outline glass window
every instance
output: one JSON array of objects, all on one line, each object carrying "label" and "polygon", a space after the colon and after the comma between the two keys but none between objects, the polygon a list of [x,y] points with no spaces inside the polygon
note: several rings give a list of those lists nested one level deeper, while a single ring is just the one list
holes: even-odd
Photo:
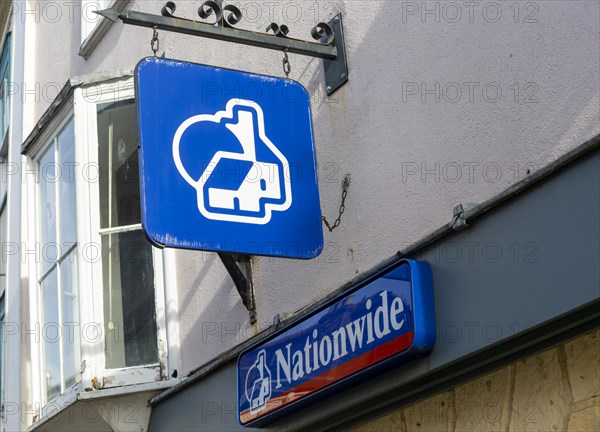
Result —
[{"label": "glass window", "polygon": [[[7,184],[8,180],[7,167],[7,161],[0,158],[0,244],[5,245],[7,241],[7,215],[5,211],[7,203]],[[6,247],[2,247],[0,251],[0,293],[5,292],[6,274],[7,252],[8,252]]]},{"label": "glass window", "polygon": [[79,317],[79,301],[77,277],[77,227],[75,195],[75,178],[71,174],[75,165],[74,132],[72,119],[58,135],[51,140],[46,151],[38,162],[39,182],[39,225],[41,245],[40,278],[41,317],[43,325],[43,360],[46,388],[45,396],[47,401],[52,399],[80,380],[80,341],[75,330]]},{"label": "glass window", "polygon": [[5,311],[4,292],[0,296],[0,419],[4,420],[3,415],[4,410],[3,391],[3,381],[2,383],[3,375],[3,367],[4,343],[5,345],[4,336],[4,323]]},{"label": "glass window", "polygon": [[[38,402],[42,406],[60,399],[68,391],[79,391],[99,385],[105,388],[115,388],[170,378],[162,369],[169,368],[166,350],[158,350],[159,345],[167,347],[163,264],[161,251],[153,247],[144,234],[141,221],[138,155],[139,142],[133,80],[127,77],[116,88],[113,81],[74,90],[72,111],[61,111],[31,149],[38,173],[36,184],[36,239],[39,243],[40,258],[35,279],[38,289],[35,294],[38,314],[30,319],[39,323],[44,337],[33,348],[41,366],[34,373],[41,382]],[[0,238],[4,226],[0,210]],[[83,360],[88,367],[81,373]]]},{"label": "glass window", "polygon": [[6,195],[8,190],[8,162],[6,158],[0,157],[0,204],[6,199]]},{"label": "glass window", "polygon": [[10,46],[11,36],[9,32],[6,37],[2,53],[0,59],[0,145],[4,143],[10,119],[9,93],[10,71]]},{"label": "glass window", "polygon": [[137,117],[133,100],[98,105],[97,112],[98,136],[98,153],[100,172],[100,200],[99,205],[102,248],[106,369],[111,369],[154,364],[158,363],[158,353],[155,298],[155,280],[152,247],[143,234],[141,223],[138,154],[138,138]]}]

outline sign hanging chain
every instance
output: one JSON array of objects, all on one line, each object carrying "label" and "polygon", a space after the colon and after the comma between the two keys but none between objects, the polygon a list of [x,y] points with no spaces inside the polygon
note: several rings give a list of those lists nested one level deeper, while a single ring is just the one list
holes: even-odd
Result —
[{"label": "sign hanging chain", "polygon": [[288,79],[291,71],[291,65],[289,61],[288,53],[288,49],[287,48],[283,50],[284,54],[283,63],[283,70],[286,76]]},{"label": "sign hanging chain", "polygon": [[330,224],[325,216],[321,217],[324,223],[330,232],[337,228],[341,223],[341,218],[345,211],[345,204],[348,192],[349,187],[351,182],[350,174],[347,174],[344,179],[343,184],[342,201],[339,210],[339,214],[336,220],[332,226]]},{"label": "sign hanging chain", "polygon": [[153,36],[151,40],[151,49],[153,53],[154,57],[157,57],[157,52],[159,51],[160,45],[159,35],[157,26],[153,26]]}]

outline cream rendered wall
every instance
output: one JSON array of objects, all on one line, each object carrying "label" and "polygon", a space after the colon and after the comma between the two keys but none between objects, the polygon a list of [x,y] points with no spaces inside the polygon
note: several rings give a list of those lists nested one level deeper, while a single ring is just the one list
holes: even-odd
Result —
[{"label": "cream rendered wall", "polygon": [[[351,173],[352,181],[342,225],[334,233],[325,232],[325,249],[321,258],[306,262],[264,258],[252,259],[259,327],[269,325],[276,314],[295,312],[449,221],[455,204],[481,202],[527,176],[525,171],[539,169],[600,131],[599,48],[600,4],[596,1],[479,2],[343,1],[322,2],[246,1],[236,2],[248,17],[242,27],[262,31],[270,21],[291,25],[292,36],[309,39],[311,25],[343,11],[351,81],[332,98],[324,98],[322,68],[320,60],[291,54],[292,78],[307,86],[313,98],[313,112],[323,214],[331,220],[337,216],[344,174]],[[248,315],[218,257],[209,253],[177,252],[176,259],[182,372],[187,373],[258,331],[249,325]],[[59,22],[41,18],[36,27],[37,46],[35,76],[42,89],[63,84],[70,76],[134,66],[140,58],[150,55],[151,30],[115,23],[87,61],[77,55],[80,39],[78,18],[70,20],[65,6]],[[172,58],[282,76],[282,53],[161,32],[161,52]],[[192,18],[200,2],[179,0],[177,15]],[[158,14],[164,2],[134,1],[129,7]],[[44,97],[34,107],[38,119],[52,100]]]}]

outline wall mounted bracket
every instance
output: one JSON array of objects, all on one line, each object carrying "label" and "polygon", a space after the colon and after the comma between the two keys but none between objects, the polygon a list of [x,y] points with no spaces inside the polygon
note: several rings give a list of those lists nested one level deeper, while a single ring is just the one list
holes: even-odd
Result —
[{"label": "wall mounted bracket", "polygon": [[453,216],[452,220],[449,225],[452,229],[456,231],[461,231],[469,227],[469,226],[465,217],[465,209],[462,204],[458,204],[460,205],[455,206],[453,210]]},{"label": "wall mounted bracket", "polygon": [[[289,37],[288,25],[271,23],[264,33],[234,28],[242,19],[242,13],[236,6],[230,5],[223,6],[222,0],[203,1],[198,10],[199,18],[213,22],[198,21],[175,16],[176,4],[169,0],[162,9],[161,15],[157,15],[130,10],[118,10],[114,8],[94,12],[113,22],[120,20],[125,24],[208,38],[320,58],[324,60],[326,94],[330,96],[348,81],[348,69],[342,18],[342,13],[338,14],[327,23],[320,22],[311,30],[311,36],[317,42],[312,42]],[[219,257],[230,275],[250,316],[250,324],[256,323],[256,311],[251,276],[249,256],[226,253],[218,253]]]},{"label": "wall mounted bracket", "polygon": [[325,79],[327,96],[330,96],[346,83],[348,80],[348,67],[346,53],[344,32],[343,29],[342,15],[340,12],[327,24],[333,29],[336,39],[339,43],[336,42],[337,56],[335,60],[324,60]]},{"label": "wall mounted bracket", "polygon": [[257,320],[254,295],[252,283],[250,261],[250,256],[237,254],[225,253],[217,253],[231,277],[241,298],[244,305],[249,312],[250,318],[250,324],[254,324]]},{"label": "wall mounted bracket", "polygon": [[311,36],[318,42],[312,42],[288,37],[289,29],[287,25],[279,25],[272,22],[266,29],[267,33],[260,33],[233,27],[242,20],[242,13],[238,8],[232,5],[222,6],[222,0],[215,1],[204,1],[198,9],[198,16],[203,19],[213,19],[213,23],[192,20],[175,16],[176,6],[174,2],[167,2],[162,9],[162,15],[156,15],[130,10],[119,11],[115,9],[110,9],[94,12],[114,22],[120,19],[126,24],[157,29],[190,35],[203,37],[253,46],[310,56],[324,59],[326,90],[328,95],[332,94],[348,81],[348,70],[341,13],[337,15],[328,23],[319,23],[311,30]]}]

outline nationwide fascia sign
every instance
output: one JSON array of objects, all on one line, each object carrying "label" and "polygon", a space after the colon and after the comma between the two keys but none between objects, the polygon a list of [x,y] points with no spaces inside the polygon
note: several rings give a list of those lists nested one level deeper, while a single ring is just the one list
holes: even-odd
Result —
[{"label": "nationwide fascia sign", "polygon": [[237,366],[239,423],[245,426],[262,426],[308,404],[321,399],[364,379],[417,358],[431,351],[435,342],[436,332],[431,269],[427,263],[410,260],[402,260],[329,302],[308,316],[275,334],[269,339],[240,354]]},{"label": "nationwide fascia sign", "polygon": [[149,239],[158,246],[307,259],[317,257],[323,249],[323,235],[311,112],[309,95],[302,85],[291,80],[160,58],[146,58],[139,63],[135,73],[140,135],[140,157],[142,224]]}]

